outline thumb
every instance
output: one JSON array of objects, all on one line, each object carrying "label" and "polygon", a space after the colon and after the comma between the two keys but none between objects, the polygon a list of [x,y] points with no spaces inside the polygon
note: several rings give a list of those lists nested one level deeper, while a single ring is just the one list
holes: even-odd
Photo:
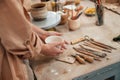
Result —
[{"label": "thumb", "polygon": [[56,32],[55,34],[58,36],[61,36],[63,34],[61,33]]}]

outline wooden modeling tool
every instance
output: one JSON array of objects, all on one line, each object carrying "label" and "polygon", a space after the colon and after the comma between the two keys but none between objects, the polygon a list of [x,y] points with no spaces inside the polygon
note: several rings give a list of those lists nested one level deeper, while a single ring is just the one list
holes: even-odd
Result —
[{"label": "wooden modeling tool", "polygon": [[83,46],[84,45],[92,48],[106,52],[111,53],[111,50],[108,50],[104,48],[97,46],[89,42],[84,42]]},{"label": "wooden modeling tool", "polygon": [[75,57],[76,60],[81,64],[85,64],[85,60],[79,56],[77,55],[70,55],[74,57]]},{"label": "wooden modeling tool", "polygon": [[94,62],[94,58],[83,54],[76,54],[78,55],[83,58],[84,58],[84,60],[90,63],[93,63]]},{"label": "wooden modeling tool", "polygon": [[71,43],[73,45],[86,40],[84,39],[86,38],[80,38],[78,39],[72,40]]},{"label": "wooden modeling tool", "polygon": [[94,58],[94,60],[101,61],[99,57],[91,53],[78,48],[73,47],[74,50],[80,53],[90,56]]},{"label": "wooden modeling tool", "polygon": [[85,50],[98,56],[103,58],[107,56],[107,54],[105,53],[100,52],[93,50],[89,48],[87,48],[81,45],[79,45],[80,47],[81,48]]}]

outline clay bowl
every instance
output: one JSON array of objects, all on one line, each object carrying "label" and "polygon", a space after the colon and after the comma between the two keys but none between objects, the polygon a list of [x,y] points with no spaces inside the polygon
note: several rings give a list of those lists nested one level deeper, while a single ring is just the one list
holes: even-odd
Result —
[{"label": "clay bowl", "polygon": [[39,21],[37,20],[42,20],[46,19],[47,15],[47,5],[44,3],[35,3],[37,4],[33,4],[31,7],[31,16],[32,16],[34,20]]}]

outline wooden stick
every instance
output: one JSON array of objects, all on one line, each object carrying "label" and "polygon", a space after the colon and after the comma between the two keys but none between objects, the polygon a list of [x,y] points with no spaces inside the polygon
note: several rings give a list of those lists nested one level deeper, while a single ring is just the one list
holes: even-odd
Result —
[{"label": "wooden stick", "polygon": [[94,42],[95,45],[95,43],[100,46],[103,46],[107,48],[116,50],[117,49],[113,47],[100,42],[96,41],[93,39],[90,40]]},{"label": "wooden stick", "polygon": [[78,45],[83,49],[96,55],[103,58],[107,56],[107,54],[106,53],[102,53],[91,49],[86,48],[81,45]]},{"label": "wooden stick", "polygon": [[94,48],[95,49],[96,49],[106,52],[111,53],[111,51],[109,50],[107,50],[101,47],[95,45],[89,42],[85,42],[85,44],[83,44],[83,45]]}]

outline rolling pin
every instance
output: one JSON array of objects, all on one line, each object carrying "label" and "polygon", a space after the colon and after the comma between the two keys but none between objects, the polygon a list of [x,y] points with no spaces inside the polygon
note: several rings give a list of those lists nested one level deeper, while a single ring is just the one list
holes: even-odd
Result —
[{"label": "rolling pin", "polygon": [[80,53],[93,57],[95,60],[100,61],[101,61],[98,56],[97,56],[93,54],[82,50],[78,48],[73,47],[74,50]]},{"label": "rolling pin", "polygon": [[84,60],[90,63],[93,63],[94,59],[95,58],[82,54],[76,54],[78,55],[83,58],[84,58]]},{"label": "rolling pin", "polygon": [[85,60],[79,56],[77,55],[70,55],[74,57],[75,57],[76,60],[81,64],[85,64]]},{"label": "rolling pin", "polygon": [[84,39],[86,38],[80,38],[78,39],[72,40],[71,43],[73,45],[86,40]]}]

